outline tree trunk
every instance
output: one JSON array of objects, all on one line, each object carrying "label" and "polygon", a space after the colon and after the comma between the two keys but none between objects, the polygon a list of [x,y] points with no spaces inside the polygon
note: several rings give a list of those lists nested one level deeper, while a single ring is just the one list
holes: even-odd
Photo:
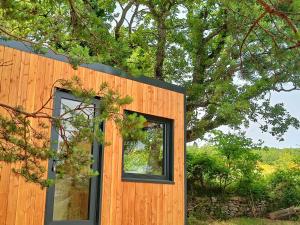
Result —
[{"label": "tree trunk", "polygon": [[165,58],[165,51],[167,34],[166,32],[165,17],[161,17],[163,18],[157,18],[158,28],[158,40],[156,53],[155,72],[155,78],[160,80],[164,80],[163,69],[164,62]]},{"label": "tree trunk", "polygon": [[300,214],[300,207],[291,207],[289,208],[288,208],[280,210],[270,213],[268,214],[269,218],[274,220],[275,219],[281,219],[286,218],[290,216]]}]

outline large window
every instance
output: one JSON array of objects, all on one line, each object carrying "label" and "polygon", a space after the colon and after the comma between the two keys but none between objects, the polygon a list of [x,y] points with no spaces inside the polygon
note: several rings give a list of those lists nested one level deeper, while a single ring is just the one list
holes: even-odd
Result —
[{"label": "large window", "polygon": [[[123,180],[134,181],[157,182],[162,182],[169,183],[173,181],[173,121],[168,119],[143,114],[139,114],[146,118],[143,130],[145,133],[144,137],[140,140],[123,139]],[[136,112],[126,111],[125,114],[131,114]]]},{"label": "large window", "polygon": [[[62,177],[56,176],[55,169],[58,164],[63,162],[58,162],[51,160],[49,163],[49,178],[56,178],[56,182],[54,186],[48,188],[47,195],[45,225],[93,225],[97,224],[97,212],[99,201],[98,191],[99,193],[98,177],[94,177],[91,179],[77,179],[71,174],[66,174]],[[60,115],[67,118],[71,116],[68,112],[77,107],[82,103],[68,93],[60,91],[56,91],[54,106],[55,110],[53,115],[58,116]],[[85,150],[87,154],[92,155],[94,160],[93,169],[100,171],[99,164],[99,153],[100,147],[96,142],[92,143],[88,142],[79,143],[81,149]],[[53,128],[52,133],[52,141],[54,144],[58,152],[64,143],[61,136],[60,132]],[[64,129],[64,137],[71,137],[72,132],[76,132],[75,128],[67,122],[63,123]],[[94,107],[90,107],[81,112],[85,117],[94,117],[95,113]],[[94,105],[99,103],[95,100]]]}]

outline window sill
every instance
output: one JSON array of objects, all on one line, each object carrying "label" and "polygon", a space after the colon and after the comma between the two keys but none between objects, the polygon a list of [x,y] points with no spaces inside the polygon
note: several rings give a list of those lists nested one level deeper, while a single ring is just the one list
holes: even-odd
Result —
[{"label": "window sill", "polygon": [[145,178],[129,177],[122,177],[122,182],[131,182],[148,183],[153,183],[164,184],[168,184],[172,185],[176,183],[173,181],[167,180],[156,178]]}]

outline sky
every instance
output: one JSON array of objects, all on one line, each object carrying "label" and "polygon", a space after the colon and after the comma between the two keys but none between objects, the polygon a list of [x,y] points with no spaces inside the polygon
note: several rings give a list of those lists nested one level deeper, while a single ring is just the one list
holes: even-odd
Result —
[{"label": "sky", "polygon": [[[280,148],[300,148],[300,129],[291,128],[287,131],[283,137],[285,141],[279,141],[274,137],[268,133],[263,133],[259,128],[259,123],[251,123],[249,127],[244,129],[247,137],[251,138],[254,142],[258,142],[260,140],[264,141],[263,146],[273,147]],[[290,114],[300,120],[300,91],[293,91],[291,92],[284,92],[279,93],[275,92],[272,92],[271,99],[272,104],[280,103],[284,103],[285,107]],[[219,129],[226,133],[231,130],[226,127],[222,127]],[[199,141],[196,143],[200,146],[207,144],[207,141]],[[192,142],[188,144],[193,144]]]},{"label": "sky", "polygon": [[[290,128],[284,136],[284,141],[279,142],[271,135],[267,133],[262,133],[259,128],[257,124],[251,124],[249,128],[244,131],[246,131],[246,135],[254,140],[259,140],[259,139],[263,140],[265,145],[271,147],[283,148],[290,147],[295,147],[300,148],[300,130],[297,130],[293,128]],[[294,91],[292,92],[288,92],[282,93],[273,92],[272,94],[271,101],[273,104],[280,103],[284,103],[286,108],[290,113],[293,116],[299,119],[300,119],[300,91]]]}]

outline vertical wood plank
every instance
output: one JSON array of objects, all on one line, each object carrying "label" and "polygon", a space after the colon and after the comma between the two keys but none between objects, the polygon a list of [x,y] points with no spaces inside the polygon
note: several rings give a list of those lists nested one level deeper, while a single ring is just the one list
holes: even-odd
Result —
[{"label": "vertical wood plank", "polygon": [[[28,219],[27,212],[28,208],[27,206],[29,197],[30,197],[32,187],[33,186],[28,183],[22,178],[19,183],[19,193],[17,203],[16,217],[15,224],[21,224],[25,222],[26,225],[28,222],[27,217]],[[19,87],[20,92],[19,90],[18,102],[17,104],[22,106],[26,109],[24,110],[29,110],[27,105],[26,105],[28,81],[29,79],[30,59],[30,55],[22,51],[21,77],[21,79]]]},{"label": "vertical wood plank", "polygon": [[[15,223],[16,212],[16,208],[18,196],[18,191],[19,177],[15,175],[12,173],[10,177],[9,188],[8,196],[7,215],[8,215],[6,221],[6,225],[13,224]],[[14,51],[13,58],[14,59],[13,66],[12,76],[11,76],[9,88],[9,101],[10,105],[15,106],[17,105],[18,88],[14,88],[19,85],[18,84],[20,80],[20,72],[21,62],[22,56],[20,51]]]},{"label": "vertical wood plank", "polygon": [[[136,198],[135,191],[136,193],[136,187],[135,183],[131,182],[123,182],[124,187],[123,192],[123,204],[122,221],[125,225],[129,225],[136,224],[135,212]],[[126,95],[132,97],[132,80],[126,80]],[[133,98],[133,102],[125,107],[126,109],[133,110],[133,105],[136,104],[134,99]]]},{"label": "vertical wood plank", "polygon": [[[120,204],[120,200],[122,192],[122,188],[120,184],[120,178],[119,176],[120,174],[118,170],[120,169],[119,161],[120,157],[120,148],[119,142],[120,144],[120,138],[117,126],[114,123],[113,132],[113,139],[112,144],[113,148],[112,157],[113,164],[111,174],[112,172],[111,197],[112,200],[110,212],[111,214],[111,222],[110,224],[114,225],[119,223],[119,221],[117,221],[118,214],[122,213],[121,212],[119,202]],[[113,86],[111,86],[115,91],[120,92],[120,78],[116,77],[112,77],[114,80]]]},{"label": "vertical wood plank", "polygon": [[174,188],[174,192],[177,193],[173,195],[173,204],[175,204],[181,206],[181,207],[177,207],[173,212],[173,219],[174,225],[179,224],[177,225],[181,225],[180,212],[178,209],[182,207],[180,203],[180,189],[181,191],[179,176],[179,170],[181,167],[180,162],[178,158],[183,150],[184,149],[179,148],[177,144],[178,144],[178,136],[179,132],[178,121],[179,117],[177,109],[178,105],[178,95],[174,93],[172,93],[171,102],[172,102],[171,107],[171,112],[173,112],[174,122],[174,150],[174,163],[175,161],[174,165],[174,181],[176,185]]},{"label": "vertical wood plank", "polygon": [[[11,165],[2,163],[0,165],[0,200],[1,198],[0,205],[0,224],[5,224],[6,222],[7,215],[8,205],[9,196],[8,195],[10,183]],[[12,73],[13,69],[13,64],[9,66],[4,66],[0,68],[1,73],[0,76],[1,85],[0,88],[0,100],[7,104],[9,100],[9,86],[10,80],[13,75]],[[1,57],[0,59],[2,59],[7,62],[13,62],[13,50],[9,48],[1,48]],[[1,109],[1,114],[5,116],[5,111]]]},{"label": "vertical wood plank", "polygon": [[[39,57],[35,61],[35,55],[32,55],[30,66],[30,73],[35,74],[35,87],[32,87],[33,90],[36,87],[43,87],[47,86],[50,88],[44,88],[35,89],[35,96],[32,103],[28,105],[33,105],[34,111],[40,108],[42,104],[46,103],[46,101],[50,98],[53,93],[52,87],[55,81],[54,70],[54,61],[50,59],[46,59],[43,66],[45,69],[44,75],[45,79],[37,79],[43,74],[40,74],[38,69]],[[42,190],[38,185],[34,185],[34,189],[32,198],[32,202],[30,204],[30,214],[33,215],[30,220],[32,221],[31,225],[39,224],[43,224],[44,220],[45,210],[38,210],[45,208],[46,195],[46,190]],[[51,124],[48,124],[49,128],[45,131],[49,138],[51,134]],[[43,101],[40,102],[36,101],[38,95],[43,95]],[[48,168],[48,161],[43,161],[42,164],[45,168]],[[51,115],[53,111],[50,109],[44,109],[44,111]],[[50,101],[47,107],[52,108],[52,101]],[[35,126],[38,126],[38,121],[35,121]],[[47,119],[42,121],[48,123]],[[44,177],[47,178],[47,172]],[[40,90],[42,89],[45,91]]]},{"label": "vertical wood plank", "polygon": [[[103,194],[101,210],[101,221],[102,225],[109,225],[111,220],[111,214],[110,212],[112,199],[111,198],[111,191],[112,169],[112,158],[112,154],[113,148],[111,144],[112,144],[113,136],[113,126],[112,121],[106,121],[105,124],[105,141],[110,143],[109,144],[104,146],[104,152],[103,179],[102,188],[103,188],[102,192]],[[96,73],[99,74],[102,78],[102,82],[103,82],[107,83],[111,88],[111,82],[109,82],[109,80],[108,76],[102,73]]]},{"label": "vertical wood plank", "polygon": [[185,197],[184,195],[185,191],[185,181],[184,183],[185,178],[184,163],[185,163],[184,158],[184,128],[184,95],[181,94],[179,98],[180,100],[179,109],[178,107],[179,114],[181,119],[178,119],[179,125],[180,123],[179,132],[180,133],[179,138],[180,141],[179,148],[183,150],[179,153],[181,155],[177,158],[179,158],[179,164],[181,168],[180,167],[179,174],[179,179],[178,177],[180,184],[180,191],[178,194],[180,197],[180,205],[183,206],[179,208],[179,214],[181,218],[182,223],[184,223],[185,211],[184,207]]}]

